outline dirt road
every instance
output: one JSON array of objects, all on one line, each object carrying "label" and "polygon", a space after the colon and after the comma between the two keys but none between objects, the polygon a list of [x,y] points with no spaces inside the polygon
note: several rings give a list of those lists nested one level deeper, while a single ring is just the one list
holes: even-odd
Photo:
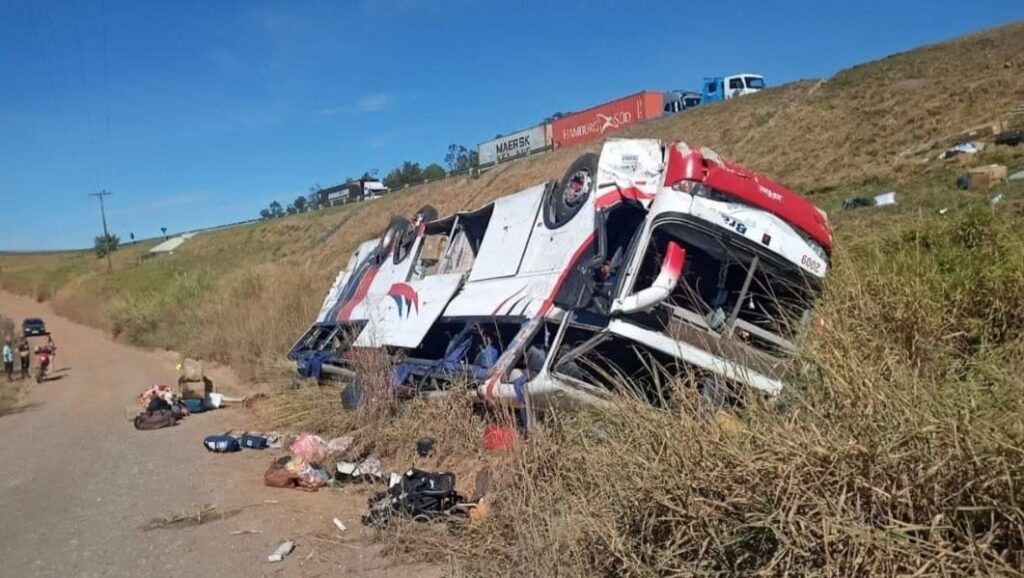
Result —
[{"label": "dirt road", "polygon": [[[249,417],[236,407],[190,416],[174,428],[145,432],[136,431],[125,415],[135,396],[150,384],[175,382],[174,355],[164,352],[148,352],[115,343],[101,332],[71,323],[31,300],[0,293],[0,313],[19,321],[28,316],[43,316],[59,348],[53,380],[24,386],[28,391],[17,411],[0,418],[0,576],[226,576],[414,576],[436,574],[436,569],[416,565],[400,566],[395,560],[382,558],[367,531],[357,521],[368,489],[335,490],[313,493],[265,488],[262,484],[262,471],[279,453],[248,451],[227,455],[205,452],[200,441],[207,435],[243,425]],[[143,530],[153,520],[198,511],[207,503],[224,517],[207,523]],[[268,564],[266,556],[284,539],[295,539],[299,547],[282,564]],[[330,522],[337,515],[351,528],[343,535]]]}]

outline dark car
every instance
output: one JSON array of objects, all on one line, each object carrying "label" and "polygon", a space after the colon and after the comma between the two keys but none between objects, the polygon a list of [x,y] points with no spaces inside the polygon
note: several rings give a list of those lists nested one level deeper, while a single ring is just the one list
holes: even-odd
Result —
[{"label": "dark car", "polygon": [[23,334],[25,337],[38,336],[44,336],[48,334],[44,321],[39,318],[27,318],[23,321],[22,328]]}]

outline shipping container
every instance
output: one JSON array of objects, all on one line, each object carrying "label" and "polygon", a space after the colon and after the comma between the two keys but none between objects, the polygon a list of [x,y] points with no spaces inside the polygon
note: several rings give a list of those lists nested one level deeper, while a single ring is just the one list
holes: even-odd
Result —
[{"label": "shipping container", "polygon": [[663,110],[663,93],[645,91],[606,103],[584,111],[554,120],[551,125],[553,145],[558,147],[571,146],[603,137],[607,133],[636,124],[641,121],[660,116]]},{"label": "shipping container", "polygon": [[496,138],[478,145],[478,157],[480,165],[489,165],[544,150],[550,146],[550,133],[547,129],[547,125],[540,125]]}]

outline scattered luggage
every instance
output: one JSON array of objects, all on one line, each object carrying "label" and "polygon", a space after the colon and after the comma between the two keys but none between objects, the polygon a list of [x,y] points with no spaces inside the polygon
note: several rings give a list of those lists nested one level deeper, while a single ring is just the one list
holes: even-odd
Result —
[{"label": "scattered luggage", "polygon": [[137,430],[152,430],[159,429],[176,425],[179,418],[169,409],[160,409],[150,412],[143,412],[134,418],[134,425]]},{"label": "scattered luggage", "polygon": [[289,456],[285,456],[271,463],[265,473],[264,480],[266,486],[277,488],[292,488],[296,487],[298,480],[298,475],[285,467],[293,459]]},{"label": "scattered luggage", "polygon": [[465,499],[455,491],[455,474],[445,472],[434,473],[415,469],[411,469],[393,482],[387,491],[375,494],[369,500],[369,512],[361,518],[364,525],[385,528],[396,518],[407,518],[418,521],[428,521],[444,516],[460,515],[465,516],[473,505],[465,503]]},{"label": "scattered luggage", "polygon": [[967,186],[971,190],[985,190],[993,187],[1007,180],[1007,168],[1003,165],[993,164],[990,165],[972,168],[968,170],[969,181]]},{"label": "scattered luggage", "polygon": [[995,137],[995,144],[999,145],[1016,146],[1024,142],[1024,129],[1019,129],[1002,132]]},{"label": "scattered luggage", "polygon": [[221,453],[235,452],[241,450],[241,446],[238,440],[234,437],[222,435],[212,435],[206,437],[203,442],[206,449],[212,452]]},{"label": "scattered luggage", "polygon": [[303,434],[294,440],[289,449],[292,454],[308,462],[322,462],[326,457],[328,452],[327,447],[327,443],[319,436],[311,434]]},{"label": "scattered luggage", "polygon": [[182,400],[182,403],[186,408],[190,414],[196,414],[205,411],[204,403],[202,399],[189,398]]},{"label": "scattered luggage", "polygon": [[269,441],[266,437],[251,435],[242,435],[240,442],[241,446],[248,449],[264,450],[269,446]]}]

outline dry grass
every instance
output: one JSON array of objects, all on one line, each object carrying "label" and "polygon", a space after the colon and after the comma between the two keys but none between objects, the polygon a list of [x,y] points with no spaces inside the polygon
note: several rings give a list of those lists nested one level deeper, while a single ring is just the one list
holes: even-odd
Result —
[{"label": "dry grass", "polygon": [[[1024,398],[1020,377],[1024,370],[1024,185],[1001,186],[1007,201],[992,210],[987,193],[961,193],[950,186],[962,163],[1003,162],[1019,170],[1024,151],[1004,148],[947,163],[922,160],[927,151],[902,154],[923,144],[943,145],[964,129],[995,120],[1024,98],[1024,25],[1016,24],[845,70],[825,82],[804,81],[646,124],[616,135],[686,140],[713,147],[806,193],[832,211],[844,196],[898,189],[900,206],[835,215],[837,261],[820,312],[827,328],[805,343],[810,370],[780,400],[746,407],[738,431],[696,417],[684,394],[672,411],[657,411],[629,400],[607,411],[550,416],[529,442],[504,458],[485,456],[478,447],[483,421],[469,401],[396,404],[384,395],[387,359],[361,359],[372,402],[359,413],[342,412],[336,388],[307,386],[277,397],[265,419],[330,435],[357,432],[360,450],[377,454],[397,465],[455,470],[464,482],[482,464],[501,466],[492,517],[456,533],[402,527],[386,538],[394,549],[441,553],[456,574],[561,576],[966,574],[1019,575],[1024,564],[1024,513],[1021,509]],[[53,300],[59,311],[137,342],[224,361],[255,379],[278,375],[280,356],[313,316],[331,279],[359,241],[381,232],[391,214],[409,215],[428,202],[444,213],[471,207],[554,177],[591,144],[512,162],[476,178],[458,178],[401,191],[383,200],[198,236],[174,254],[138,264],[120,251],[115,276],[106,277],[95,258],[82,254],[0,256],[0,287]],[[413,442],[422,435],[440,439],[439,455],[425,461],[413,454]]]},{"label": "dry grass", "polygon": [[[0,372],[0,416],[9,413],[15,409],[20,397],[20,391],[19,382],[9,382],[4,374]],[[16,324],[12,319],[4,315],[0,315],[0,347],[10,340],[12,348],[16,345]]]},{"label": "dry grass", "polygon": [[[1024,510],[1020,509],[1024,465],[1024,394],[1019,377],[1024,366],[1024,250],[1018,240],[1024,229],[1018,215],[977,211],[945,219],[925,217],[896,224],[878,238],[849,243],[839,254],[822,314],[827,329],[811,338],[804,352],[812,362],[801,383],[771,403],[753,403],[741,413],[739,429],[698,418],[687,395],[672,411],[659,411],[628,399],[608,410],[551,416],[521,454],[496,495],[495,515],[457,540],[448,540],[457,573],[470,575],[611,576],[824,574],[829,575],[1020,575],[1024,562]],[[852,226],[846,235],[861,235],[865,230]]]}]

